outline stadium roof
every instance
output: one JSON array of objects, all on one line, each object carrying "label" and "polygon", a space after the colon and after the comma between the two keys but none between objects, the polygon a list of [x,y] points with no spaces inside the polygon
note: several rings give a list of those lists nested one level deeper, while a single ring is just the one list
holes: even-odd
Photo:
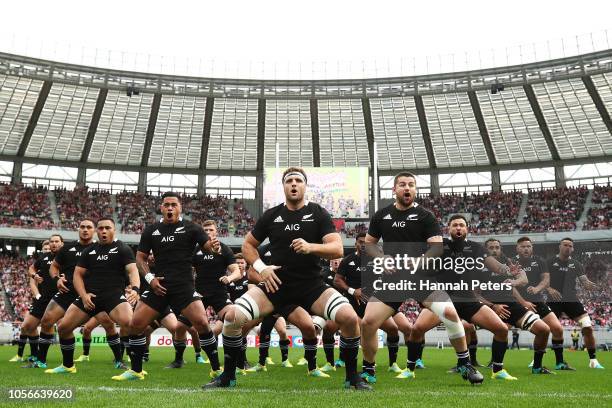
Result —
[{"label": "stadium roof", "polygon": [[378,154],[378,167],[382,172],[408,168],[423,171],[476,171],[612,161],[612,49],[568,58],[491,69],[435,75],[375,79],[287,81],[222,79],[158,75],[87,67],[0,53],[0,160],[79,167],[194,174],[204,171],[252,174],[276,164],[276,148],[279,144],[279,165],[326,166],[372,166],[374,146]]}]

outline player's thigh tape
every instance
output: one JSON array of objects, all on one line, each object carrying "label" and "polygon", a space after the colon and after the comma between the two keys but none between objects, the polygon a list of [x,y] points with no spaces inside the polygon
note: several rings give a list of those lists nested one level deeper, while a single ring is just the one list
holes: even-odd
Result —
[{"label": "player's thigh tape", "polygon": [[319,316],[312,316],[313,323],[315,327],[317,330],[322,332],[326,324],[326,320]]},{"label": "player's thigh tape", "polygon": [[335,320],[336,313],[340,310],[340,308],[346,305],[350,306],[349,301],[344,296],[337,292],[334,292],[329,298],[324,308],[324,319],[336,321]]},{"label": "player's thigh tape", "polygon": [[257,303],[250,295],[246,293],[243,295],[234,302],[236,312],[239,311],[247,317],[247,321],[254,320],[258,318],[260,313]]},{"label": "player's thigh tape", "polygon": [[446,318],[445,314],[445,310],[449,308],[454,310],[454,305],[450,302],[442,301],[444,302],[432,302],[430,309],[435,315],[439,318],[446,328],[448,335],[449,339],[455,339],[460,338],[465,336],[465,331],[463,325],[460,321],[453,321]]},{"label": "player's thigh tape", "polygon": [[539,315],[531,311],[528,311],[524,316],[521,328],[524,330],[528,331],[533,325],[536,321],[540,319]]},{"label": "player's thigh tape", "polygon": [[579,320],[578,319],[578,324],[579,324],[581,328],[585,328],[593,326],[590,318],[588,315],[585,315],[584,317]]}]

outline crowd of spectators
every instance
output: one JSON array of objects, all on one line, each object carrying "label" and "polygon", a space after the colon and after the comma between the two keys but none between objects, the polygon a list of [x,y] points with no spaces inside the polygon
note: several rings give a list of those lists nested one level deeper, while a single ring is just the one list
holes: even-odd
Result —
[{"label": "crowd of spectators", "polygon": [[470,234],[479,235],[506,233],[512,233],[517,226],[516,221],[520,208],[522,197],[522,192],[491,192],[478,194],[474,193],[468,194],[445,194],[437,196],[430,195],[420,196],[416,201],[432,212],[440,220],[442,232],[446,234],[448,230],[447,221],[450,216],[457,213],[467,215]]},{"label": "crowd of spectators", "polygon": [[130,233],[139,234],[143,232],[145,226],[155,222],[157,218],[161,216],[159,208],[160,200],[158,196],[133,192],[121,192],[116,195],[116,209],[118,220],[121,225],[121,231],[125,233]]},{"label": "crowd of spectators", "polygon": [[245,206],[243,200],[234,199],[233,206],[233,217],[232,215],[234,226],[234,235],[241,237],[245,236],[253,227],[255,223],[255,219]]},{"label": "crowd of spectators", "polygon": [[60,223],[62,229],[73,230],[77,228],[83,216],[86,216],[96,220],[103,217],[113,217],[114,209],[111,203],[111,195],[108,191],[100,190],[90,190],[86,187],[77,187],[72,190],[60,189],[55,190],[57,213],[59,217]]},{"label": "crowd of spectators", "polygon": [[583,228],[585,230],[610,229],[610,221],[612,217],[612,186],[598,186],[600,185],[594,187],[592,194],[592,205],[587,215]]},{"label": "crowd of spectators", "polygon": [[[2,306],[3,313],[2,317],[3,321],[10,321],[17,320],[22,321],[28,309],[31,302],[31,293],[27,276],[27,269],[30,263],[30,259],[19,257],[15,255],[0,255],[0,280],[3,289],[11,304]],[[11,316],[13,311],[16,316]]]},{"label": "crowd of spectators", "polygon": [[520,228],[521,233],[526,232],[572,231],[576,229],[577,222],[583,211],[588,193],[588,189],[584,186],[573,187],[537,190],[532,190],[529,192],[525,215]]},{"label": "crowd of spectators", "polygon": [[45,187],[40,186],[36,187],[0,183],[0,226],[5,227],[31,228],[48,230],[53,228],[52,211],[49,204],[48,191]]}]

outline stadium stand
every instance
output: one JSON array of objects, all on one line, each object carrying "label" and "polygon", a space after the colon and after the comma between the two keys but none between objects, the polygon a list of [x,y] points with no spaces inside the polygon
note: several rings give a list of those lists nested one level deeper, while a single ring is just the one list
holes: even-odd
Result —
[{"label": "stadium stand", "polygon": [[109,192],[101,190],[90,190],[86,187],[77,187],[71,191],[64,189],[56,189],[55,193],[57,205],[57,211],[59,216],[61,228],[71,230],[78,228],[78,223],[84,214],[94,220],[103,217],[112,217],[114,210],[111,204],[111,196]]},{"label": "stadium stand", "polygon": [[578,187],[574,188],[563,188],[529,191],[526,213],[520,228],[520,232],[539,232],[562,231],[571,231],[576,229],[576,224],[582,213],[588,192],[587,187]]},{"label": "stadium stand", "polygon": [[609,229],[610,227],[610,221],[612,218],[612,186],[595,186],[593,190],[591,201],[592,205],[588,212],[586,221],[582,229],[586,230]]},{"label": "stadium stand", "polygon": [[47,195],[47,189],[44,187],[29,187],[2,183],[0,186],[0,226],[7,227],[47,229],[51,229],[54,225]]}]

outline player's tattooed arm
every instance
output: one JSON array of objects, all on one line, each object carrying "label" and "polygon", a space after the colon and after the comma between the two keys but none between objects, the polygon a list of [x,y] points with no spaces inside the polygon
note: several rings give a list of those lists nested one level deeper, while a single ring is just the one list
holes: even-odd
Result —
[{"label": "player's tattooed arm", "polygon": [[148,262],[148,254],[146,254],[140,251],[137,251],[136,258],[136,262],[137,270],[140,275],[140,276],[144,278],[149,272],[150,274],[150,270]]},{"label": "player's tattooed arm", "polygon": [[597,284],[589,280],[589,279],[586,274],[585,274],[577,276],[580,283],[585,289],[590,290],[594,290],[598,288]]},{"label": "player's tattooed arm", "polygon": [[34,277],[36,277],[40,278],[40,276],[36,274],[36,270],[35,270],[33,265],[32,264],[29,268],[28,272],[29,280],[29,286],[32,293],[32,296],[36,299],[40,298],[40,293],[38,289],[38,285],[39,281]]},{"label": "player's tattooed arm", "polygon": [[140,279],[138,269],[135,263],[130,263],[125,267],[130,284],[130,290],[125,292],[127,294],[126,298],[129,303],[133,305],[137,302],[139,297]]}]

